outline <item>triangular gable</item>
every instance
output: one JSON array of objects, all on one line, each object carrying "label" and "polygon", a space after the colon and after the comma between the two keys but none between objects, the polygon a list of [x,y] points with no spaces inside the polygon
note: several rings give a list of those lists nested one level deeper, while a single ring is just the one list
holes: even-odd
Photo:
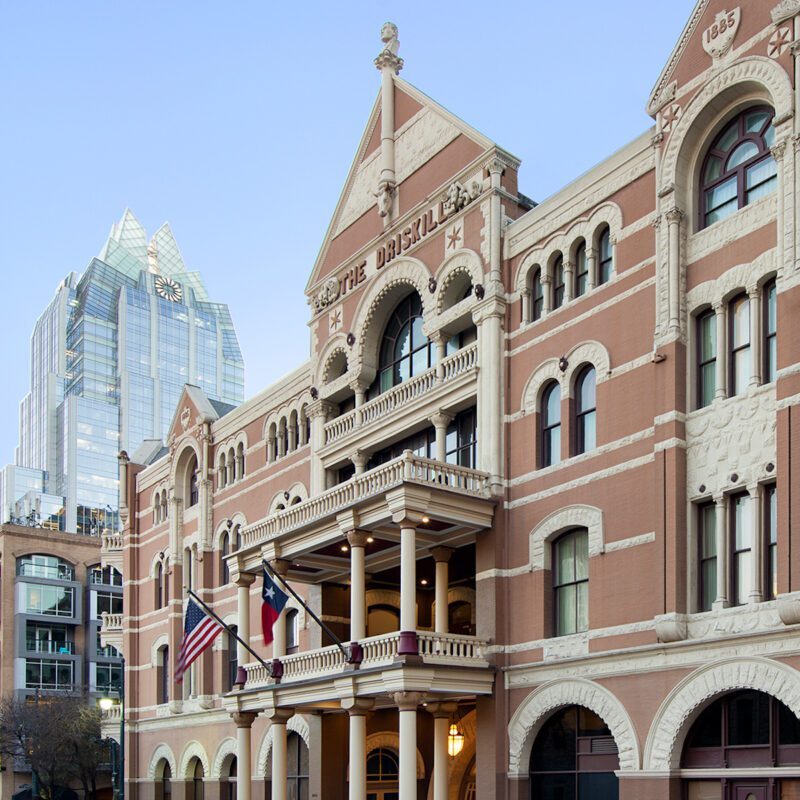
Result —
[{"label": "triangular gable", "polygon": [[[395,167],[397,184],[402,188],[403,181],[461,136],[466,137],[481,151],[496,147],[492,141],[404,80],[395,76]],[[371,211],[375,214],[375,236],[383,230],[383,224],[378,215],[374,193],[378,185],[380,173],[380,124],[381,118],[380,97],[378,93],[363,133],[307,286],[307,292],[329,272],[333,265],[325,263],[331,243],[351,226]]]},{"label": "triangular gable", "polygon": [[185,384],[168,429],[167,438],[184,434],[188,429],[194,427],[198,417],[203,422],[214,422],[219,419],[219,415],[201,388],[191,384]]}]

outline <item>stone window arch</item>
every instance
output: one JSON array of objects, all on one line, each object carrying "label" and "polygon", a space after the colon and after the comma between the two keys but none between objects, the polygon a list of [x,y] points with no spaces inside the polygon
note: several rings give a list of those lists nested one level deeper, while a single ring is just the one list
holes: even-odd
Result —
[{"label": "stone window arch", "polygon": [[171,749],[167,744],[161,743],[155,749],[150,759],[147,774],[150,781],[159,780],[162,776],[165,765],[170,767],[170,777],[174,777],[178,774],[177,765],[177,761]]},{"label": "stone window arch", "polygon": [[182,502],[185,509],[197,504],[199,497],[199,455],[193,444],[186,444],[174,461],[174,482],[176,495]]},{"label": "stone window arch", "polygon": [[[266,731],[262,740],[258,755],[255,761],[256,769],[256,775],[263,779],[267,779],[271,778],[271,774],[267,771],[268,761],[271,755],[273,739],[273,731],[271,726]],[[306,720],[300,714],[294,714],[288,721],[286,726],[287,734],[292,732],[298,734],[308,748],[310,745],[310,729]]]},{"label": "stone window arch", "polygon": [[475,252],[463,250],[451,255],[443,261],[436,273],[435,305],[438,314],[445,312],[470,295],[472,287],[482,282],[483,274],[480,258]]},{"label": "stone window arch", "polygon": [[558,510],[545,517],[531,532],[529,550],[531,571],[551,569],[551,549],[549,545],[563,532],[576,528],[585,528],[588,533],[588,558],[604,553],[604,536],[603,513],[600,509],[592,506],[575,504]]}]

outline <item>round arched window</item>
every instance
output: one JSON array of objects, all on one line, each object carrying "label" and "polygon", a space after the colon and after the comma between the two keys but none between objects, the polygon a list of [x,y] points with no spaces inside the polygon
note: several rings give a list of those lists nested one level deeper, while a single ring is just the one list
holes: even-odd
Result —
[{"label": "round arched window", "polygon": [[739,209],[775,190],[777,183],[777,166],[770,149],[774,145],[775,133],[773,125],[774,111],[766,105],[747,109],[728,123],[714,141],[706,154],[701,170],[699,207],[700,211],[699,227],[704,228],[729,216]]},{"label": "round arched window", "polygon": [[407,297],[395,308],[386,325],[380,347],[378,376],[370,394],[379,394],[428,369],[433,363],[433,345],[423,331],[422,305],[418,294],[414,292]]}]

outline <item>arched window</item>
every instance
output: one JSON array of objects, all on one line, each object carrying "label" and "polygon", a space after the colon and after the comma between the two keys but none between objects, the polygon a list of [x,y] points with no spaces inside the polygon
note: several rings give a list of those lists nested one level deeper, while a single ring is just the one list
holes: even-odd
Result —
[{"label": "arched window", "polygon": [[580,373],[576,382],[575,415],[575,453],[579,454],[587,452],[595,448],[596,444],[596,371],[592,366],[586,366]]},{"label": "arched window", "polygon": [[769,383],[775,380],[777,369],[777,304],[776,281],[772,279],[764,285],[762,290],[763,304],[763,326],[764,330],[763,361],[763,370],[762,379],[764,383]]},{"label": "arched window", "polygon": [[227,484],[227,461],[226,454],[223,452],[220,457],[218,472],[218,489],[223,489]]},{"label": "arched window", "polygon": [[232,447],[228,452],[227,457],[228,465],[227,463],[228,471],[228,483],[231,484],[235,482],[239,477],[236,462],[234,449]]},{"label": "arched window", "polygon": [[171,780],[172,776],[171,769],[168,762],[165,760],[157,767],[156,774],[158,775],[160,769],[160,776],[157,778],[155,788],[155,800],[171,800]]},{"label": "arched window", "polygon": [[[287,797],[302,800],[309,797],[309,754],[308,747],[297,732],[290,732],[287,736]],[[272,797],[272,786],[271,775],[272,753],[267,758],[265,773],[265,794],[267,798]]]},{"label": "arched window", "polygon": [[[696,719],[685,738],[680,765],[684,783],[682,796],[690,798],[727,797],[745,800],[789,796],[797,784],[796,778],[778,783],[778,777],[769,774],[774,768],[800,766],[800,721],[788,707],[772,696],[753,690],[742,690],[723,695],[704,709]],[[703,771],[695,779],[690,772],[695,769]],[[726,775],[727,770],[737,770],[733,775]],[[729,789],[723,794],[725,784]]]},{"label": "arched window", "polygon": [[560,462],[561,422],[561,395],[560,386],[556,381],[552,381],[546,387],[542,395],[540,415],[541,423],[541,447],[540,462],[542,467],[547,467]]},{"label": "arched window", "polygon": [[168,504],[167,495],[166,491],[162,493],[161,501],[162,507],[162,513],[161,517],[162,521],[167,520],[169,516],[168,511]]},{"label": "arched window", "polygon": [[750,300],[746,293],[741,293],[730,302],[729,307],[729,397],[744,393],[750,381],[751,374],[750,327]]},{"label": "arched window", "polygon": [[157,526],[161,521],[161,508],[160,493],[156,492],[154,496],[153,509],[153,521]]},{"label": "arched window", "polygon": [[156,676],[157,704],[164,704],[169,702],[170,694],[170,690],[169,649],[168,645],[162,645],[157,652]]},{"label": "arched window", "polygon": [[556,309],[562,306],[565,298],[565,282],[563,256],[560,253],[553,263],[552,308]]},{"label": "arched window", "polygon": [[598,239],[597,286],[607,283],[610,279],[613,272],[613,255],[610,230],[606,225],[602,231]]},{"label": "arched window", "polygon": [[237,446],[236,453],[236,472],[239,480],[245,476],[245,459],[244,444],[240,442]]},{"label": "arched window", "polygon": [[227,651],[228,659],[227,682],[226,687],[228,691],[232,691],[235,682],[238,668],[238,644],[237,640],[233,634],[238,633],[238,627],[235,625],[231,625],[230,630],[227,634]]},{"label": "arched window", "polygon": [[711,308],[696,316],[697,344],[696,348],[697,370],[697,407],[702,408],[711,404],[714,398],[716,389],[716,363],[717,353],[716,330],[716,314]]},{"label": "arched window", "polygon": [[159,609],[164,607],[164,569],[163,562],[159,561],[156,565],[155,569],[154,584],[155,609]]},{"label": "arched window", "polygon": [[220,792],[221,800],[236,800],[237,796],[237,780],[238,768],[236,756],[231,756],[227,767],[226,774],[222,775],[220,779]]},{"label": "arched window", "polygon": [[300,445],[307,445],[310,441],[310,418],[308,415],[307,405],[302,405],[300,413],[300,437],[301,435]]},{"label": "arched window", "polygon": [[270,424],[267,437],[267,461],[270,463],[276,460],[277,456],[277,428],[274,422]]},{"label": "arched window", "polygon": [[533,273],[531,284],[531,298],[530,321],[532,322],[541,318],[544,310],[544,292],[541,277],[541,269],[537,267]]},{"label": "arched window", "polygon": [[774,143],[775,135],[773,124],[774,111],[768,107],[763,106],[748,109],[733,119],[714,140],[705,157],[701,171],[699,208],[700,212],[699,227],[704,228],[731,215],[741,208],[775,190],[777,183],[777,166],[770,150]]},{"label": "arched window", "polygon": [[187,477],[188,491],[186,495],[189,507],[196,505],[199,501],[199,478],[197,457],[193,452],[187,464],[186,473]]},{"label": "arched window", "polygon": [[387,800],[393,797],[397,797],[397,793],[399,778],[399,762],[397,754],[388,748],[380,747],[370,752],[367,757],[366,767],[368,787],[368,796]]},{"label": "arched window", "polygon": [[183,565],[183,578],[189,590],[193,588],[193,560],[191,548],[184,548]]},{"label": "arched window", "polygon": [[297,609],[288,609],[285,618],[285,631],[286,653],[291,654],[297,652],[299,645],[299,614]]},{"label": "arched window", "polygon": [[573,800],[616,800],[619,796],[618,779],[615,774],[619,767],[618,749],[609,728],[599,716],[584,707],[570,706],[557,711],[545,722],[534,741],[530,761],[531,798],[561,798]]},{"label": "arched window", "polygon": [[555,636],[567,635],[588,630],[588,582],[589,578],[588,531],[581,528],[566,532],[553,542],[552,548]]},{"label": "arched window", "polygon": [[201,761],[196,757],[190,762],[189,769],[189,782],[187,789],[191,796],[188,800],[204,800],[204,769]]},{"label": "arched window", "polygon": [[221,585],[227,585],[230,581],[230,572],[228,563],[225,558],[230,554],[230,535],[227,531],[222,534],[220,542],[220,571]]},{"label": "arched window", "polygon": [[428,369],[433,363],[433,344],[423,332],[422,304],[418,294],[414,292],[406,297],[395,309],[386,324],[380,346],[378,374],[370,394],[379,394]]},{"label": "arched window", "polygon": [[588,262],[586,254],[586,246],[585,242],[581,242],[575,253],[576,264],[575,265],[575,287],[574,296],[579,297],[586,293],[588,289],[588,280],[589,276],[588,267]]}]

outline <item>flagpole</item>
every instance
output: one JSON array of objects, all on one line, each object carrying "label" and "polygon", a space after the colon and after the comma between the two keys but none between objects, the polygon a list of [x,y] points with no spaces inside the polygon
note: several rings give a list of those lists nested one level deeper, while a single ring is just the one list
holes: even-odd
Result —
[{"label": "flagpole", "polygon": [[267,669],[270,675],[272,674],[272,667],[259,656],[244,640],[239,637],[238,633],[232,630],[200,597],[187,587],[184,587],[189,595],[198,602],[209,615],[213,618],[231,635],[263,666]]},{"label": "flagpole", "polygon": [[266,571],[274,578],[278,578],[283,585],[321,628],[332,640],[348,661],[351,659],[352,655],[349,648],[345,648],[342,642],[318,616],[314,612],[281,575],[274,571],[268,563],[268,562],[261,560]]}]

